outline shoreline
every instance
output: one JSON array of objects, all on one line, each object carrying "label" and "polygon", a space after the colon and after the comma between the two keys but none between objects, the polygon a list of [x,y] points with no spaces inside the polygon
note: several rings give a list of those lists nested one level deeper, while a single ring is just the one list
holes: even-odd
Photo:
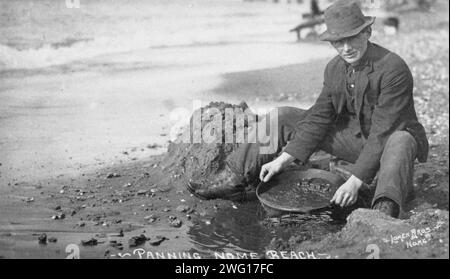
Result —
[{"label": "shoreline", "polygon": [[[105,65],[91,72],[77,71],[77,64],[68,67],[61,73],[55,68],[43,69],[44,73],[25,77],[15,75],[4,77],[0,95],[0,115],[2,139],[0,152],[1,162],[0,169],[2,184],[13,184],[23,180],[32,181],[38,178],[83,172],[112,163],[122,163],[131,160],[139,160],[151,155],[163,153],[163,149],[150,149],[145,146],[156,144],[165,148],[170,138],[171,128],[180,121],[177,109],[192,111],[193,101],[200,100],[204,102],[222,101],[241,102],[242,95],[217,93],[216,88],[229,83],[229,77],[222,72],[237,72],[231,80],[238,79],[240,75],[259,75],[264,76],[264,72],[277,71],[278,66],[322,56],[330,50],[322,46],[319,52],[306,57],[302,50],[308,53],[314,48],[309,44],[302,45],[288,44],[255,47],[245,44],[240,46],[236,45],[230,51],[226,45],[190,50],[186,53],[184,48],[162,49],[158,59],[162,62],[175,55],[187,56],[175,66],[169,67],[129,70],[126,65],[133,65],[134,59],[141,58],[142,66],[154,59],[154,52],[125,53],[108,57],[93,59],[84,65],[96,65],[102,61]],[[254,54],[235,65],[232,60],[221,64],[233,51],[248,53],[253,49]],[[251,105],[267,107],[273,106],[268,99]],[[108,71],[110,63],[118,68],[125,67],[126,71]],[[255,57],[267,55],[273,53],[268,61],[258,61]],[[291,99],[284,97],[278,104],[286,104],[293,103]],[[286,52],[281,61],[273,54]],[[296,85],[282,89],[291,94]],[[251,91],[253,84],[249,84],[240,89]],[[280,66],[278,78],[285,72],[284,66]],[[196,61],[196,56],[209,58],[204,61]],[[302,68],[300,64],[292,67],[291,72]],[[275,86],[283,81],[279,79],[270,82]],[[307,91],[296,94],[301,97]],[[254,70],[262,66],[263,70]],[[271,65],[277,65],[273,70]],[[249,65],[244,64],[248,59]]]}]

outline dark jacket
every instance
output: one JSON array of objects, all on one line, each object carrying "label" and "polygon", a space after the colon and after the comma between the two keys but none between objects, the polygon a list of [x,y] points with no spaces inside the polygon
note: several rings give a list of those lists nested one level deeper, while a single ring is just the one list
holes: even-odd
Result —
[{"label": "dark jacket", "polygon": [[[384,48],[369,42],[367,53],[367,66],[362,71],[355,85],[355,97],[356,121],[350,121],[347,128],[355,130],[355,134],[359,132],[366,138],[364,146],[354,165],[352,174],[369,184],[378,171],[380,159],[386,142],[389,137],[394,131],[407,130],[414,136],[418,145],[417,159],[421,162],[426,162],[428,154],[428,141],[423,126],[418,122],[413,99],[413,77],[406,63],[397,55]],[[289,142],[284,151],[302,162],[306,162],[330,129],[348,119],[346,107],[346,68],[345,61],[337,55],[325,68],[323,89],[315,104],[309,109],[304,120],[298,122],[298,131],[295,138]]]}]

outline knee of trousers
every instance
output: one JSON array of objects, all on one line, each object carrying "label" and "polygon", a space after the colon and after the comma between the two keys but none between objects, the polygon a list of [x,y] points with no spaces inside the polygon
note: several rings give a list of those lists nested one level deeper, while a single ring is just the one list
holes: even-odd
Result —
[{"label": "knee of trousers", "polygon": [[405,131],[396,131],[389,137],[385,145],[383,153],[380,161],[385,161],[389,159],[394,159],[394,161],[400,160],[406,156],[406,158],[414,159],[416,155],[417,149],[417,144],[415,139],[409,132]]},{"label": "knee of trousers", "polygon": [[271,121],[271,122],[275,122],[281,126],[282,125],[288,125],[292,124],[293,120],[295,118],[303,116],[306,111],[305,110],[294,107],[286,106],[282,106],[271,109],[266,115],[266,117],[270,117]]}]

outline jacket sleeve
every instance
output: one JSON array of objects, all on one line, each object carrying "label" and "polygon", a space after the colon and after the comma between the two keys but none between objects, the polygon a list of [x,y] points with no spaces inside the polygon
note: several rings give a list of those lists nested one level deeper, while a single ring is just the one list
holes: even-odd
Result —
[{"label": "jacket sleeve", "polygon": [[381,78],[380,92],[377,103],[374,108],[371,121],[372,122],[368,138],[351,172],[354,175],[366,183],[371,183],[378,170],[382,153],[386,142],[389,137],[402,123],[402,114],[408,107],[412,101],[413,79],[412,75],[409,69],[406,65],[401,65],[395,70],[387,71],[385,75]]},{"label": "jacket sleeve", "polygon": [[325,70],[324,79],[324,84],[321,93],[315,103],[306,113],[306,117],[297,123],[297,131],[293,140],[289,141],[283,151],[287,153],[304,163],[308,160],[312,153],[314,153],[317,147],[324,137],[329,129],[335,121],[336,117],[336,113],[331,99],[332,89],[327,83],[328,78],[327,75],[327,70]]}]

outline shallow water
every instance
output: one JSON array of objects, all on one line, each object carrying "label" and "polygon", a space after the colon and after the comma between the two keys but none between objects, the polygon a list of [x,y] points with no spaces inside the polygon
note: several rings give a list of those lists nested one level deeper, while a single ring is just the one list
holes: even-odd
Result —
[{"label": "shallow water", "polygon": [[305,10],[308,5],[274,5],[270,3],[250,3],[239,0],[152,0],[148,1],[138,0],[116,0],[112,1],[94,0],[79,0],[79,7],[68,7],[65,0],[53,1],[43,1],[25,0],[21,2],[1,0],[0,35],[0,69],[23,68],[33,68],[64,64],[105,54],[114,54],[152,48],[165,48],[185,46],[203,46],[220,44],[278,42],[293,37],[285,34],[289,28],[300,20],[300,11]]},{"label": "shallow water", "polygon": [[287,241],[292,236],[301,235],[308,239],[312,237],[322,237],[329,233],[338,231],[344,224],[342,221],[334,220],[328,215],[316,216],[306,215],[269,217],[258,201],[240,205],[236,210],[232,207],[227,207],[219,209],[211,216],[206,216],[194,221],[187,233],[194,246],[193,251],[197,252],[205,258],[236,258],[248,256],[252,253],[259,258],[264,257],[267,247],[274,238]]},{"label": "shallow water", "polygon": [[[4,232],[0,234],[0,258],[67,258],[76,255],[81,259],[90,258],[107,258],[160,259],[196,259],[203,258],[228,259],[249,258],[265,258],[266,248],[274,238],[286,241],[293,236],[306,238],[321,238],[330,233],[335,232],[342,228],[343,222],[334,221],[322,216],[296,216],[268,219],[262,207],[256,202],[238,205],[231,205],[220,208],[208,215],[194,215],[191,224],[187,223],[180,228],[175,229],[167,225],[151,225],[125,233],[123,237],[118,236],[117,232],[97,233],[66,231],[45,231],[48,237],[54,237],[58,239],[56,243],[38,244],[38,236],[43,232],[39,231],[22,231],[14,230],[9,234]],[[169,239],[153,247],[149,241],[136,247],[129,247],[129,239],[142,234],[154,241],[160,235]],[[82,246],[79,242],[93,237],[98,240],[98,244],[94,246]],[[122,244],[123,250],[111,246],[111,240]]]}]

